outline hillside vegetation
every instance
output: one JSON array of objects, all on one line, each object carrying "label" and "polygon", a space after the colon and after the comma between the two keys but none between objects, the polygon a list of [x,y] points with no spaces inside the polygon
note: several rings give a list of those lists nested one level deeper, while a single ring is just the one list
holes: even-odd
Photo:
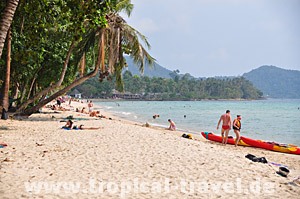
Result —
[{"label": "hillside vegetation", "polygon": [[[194,78],[188,74],[186,74],[180,77],[179,75],[172,78],[153,77],[133,75],[128,70],[123,74],[125,93],[137,94],[135,99],[158,100],[190,100],[213,99],[259,99],[264,94],[254,87],[251,82],[242,77],[227,79],[219,79],[215,78],[199,79]],[[116,92],[114,91],[115,87],[114,80],[110,81],[103,81],[100,85],[97,79],[92,79],[77,87],[77,90],[82,93],[86,97],[99,97],[103,98],[112,97]]]},{"label": "hillside vegetation", "polygon": [[252,82],[254,86],[262,91],[266,97],[277,98],[300,98],[300,71],[294,70],[289,70],[283,69],[273,66],[262,66],[249,72],[244,74],[243,77]]}]

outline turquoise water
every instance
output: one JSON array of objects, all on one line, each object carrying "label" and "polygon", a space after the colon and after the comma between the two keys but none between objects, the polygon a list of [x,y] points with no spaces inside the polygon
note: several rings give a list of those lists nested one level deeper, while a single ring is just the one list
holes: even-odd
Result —
[{"label": "turquoise water", "polygon": [[[242,127],[241,134],[248,137],[283,143],[288,143],[300,145],[300,99],[293,100],[285,99],[267,99],[269,100],[249,101],[125,101],[95,102],[95,104],[100,106],[105,110],[110,112],[120,117],[135,121],[144,123],[148,122],[152,125],[167,127],[169,118],[174,121],[179,129],[198,134],[202,131],[210,131],[220,134],[220,130],[216,131],[216,126],[220,116],[228,109],[229,109],[234,120],[237,114],[242,115]],[[152,116],[159,113],[159,118],[153,119]],[[235,135],[232,130],[229,135]]]}]

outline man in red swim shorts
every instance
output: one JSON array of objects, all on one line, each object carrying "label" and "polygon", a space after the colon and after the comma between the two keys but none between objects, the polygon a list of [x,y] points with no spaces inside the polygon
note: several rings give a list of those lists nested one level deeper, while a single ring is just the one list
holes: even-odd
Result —
[{"label": "man in red swim shorts", "polygon": [[[232,122],[230,112],[230,110],[227,110],[225,114],[221,115],[221,116],[218,122],[217,129],[219,129],[219,126],[222,120],[222,127],[221,131],[222,139],[222,144],[226,145],[227,143],[229,131],[231,130],[231,126]],[[225,132],[225,136],[224,138],[224,134]]]}]

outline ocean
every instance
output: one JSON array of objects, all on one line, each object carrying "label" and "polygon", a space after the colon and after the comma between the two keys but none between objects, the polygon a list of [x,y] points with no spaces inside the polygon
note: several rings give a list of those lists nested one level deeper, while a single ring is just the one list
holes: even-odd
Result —
[{"label": "ocean", "polygon": [[[195,134],[199,134],[203,131],[213,132],[220,135],[220,129],[216,130],[217,123],[220,117],[227,109],[231,111],[233,120],[237,114],[242,115],[242,124],[241,135],[255,139],[262,139],[262,140],[293,144],[300,146],[300,99],[268,99],[266,100],[242,101],[216,101],[212,100],[196,101],[113,101],[94,101],[95,105],[101,106],[103,110],[107,111],[119,117],[133,121],[144,123],[148,122],[151,125],[164,127],[168,127],[168,119],[172,119],[176,124],[177,128],[186,132]],[[160,116],[155,119],[152,118],[156,113]],[[229,134],[235,136],[232,129]]]}]

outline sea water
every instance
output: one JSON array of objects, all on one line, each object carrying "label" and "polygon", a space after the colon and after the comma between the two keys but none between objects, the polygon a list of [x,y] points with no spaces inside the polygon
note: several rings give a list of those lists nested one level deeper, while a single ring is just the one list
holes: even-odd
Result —
[{"label": "sea water", "polygon": [[[108,111],[120,117],[145,124],[147,122],[151,125],[168,127],[168,119],[172,119],[176,124],[177,128],[190,133],[199,134],[203,131],[213,132],[220,135],[220,130],[216,129],[217,124],[220,117],[226,110],[230,110],[233,120],[237,114],[242,115],[242,124],[241,135],[255,139],[261,139],[263,140],[294,144],[300,146],[300,99],[268,99],[266,100],[244,101],[187,101],[94,101],[96,105],[100,106],[104,110]],[[152,116],[156,114],[160,115],[155,120]],[[229,134],[235,136],[232,129]]]}]

